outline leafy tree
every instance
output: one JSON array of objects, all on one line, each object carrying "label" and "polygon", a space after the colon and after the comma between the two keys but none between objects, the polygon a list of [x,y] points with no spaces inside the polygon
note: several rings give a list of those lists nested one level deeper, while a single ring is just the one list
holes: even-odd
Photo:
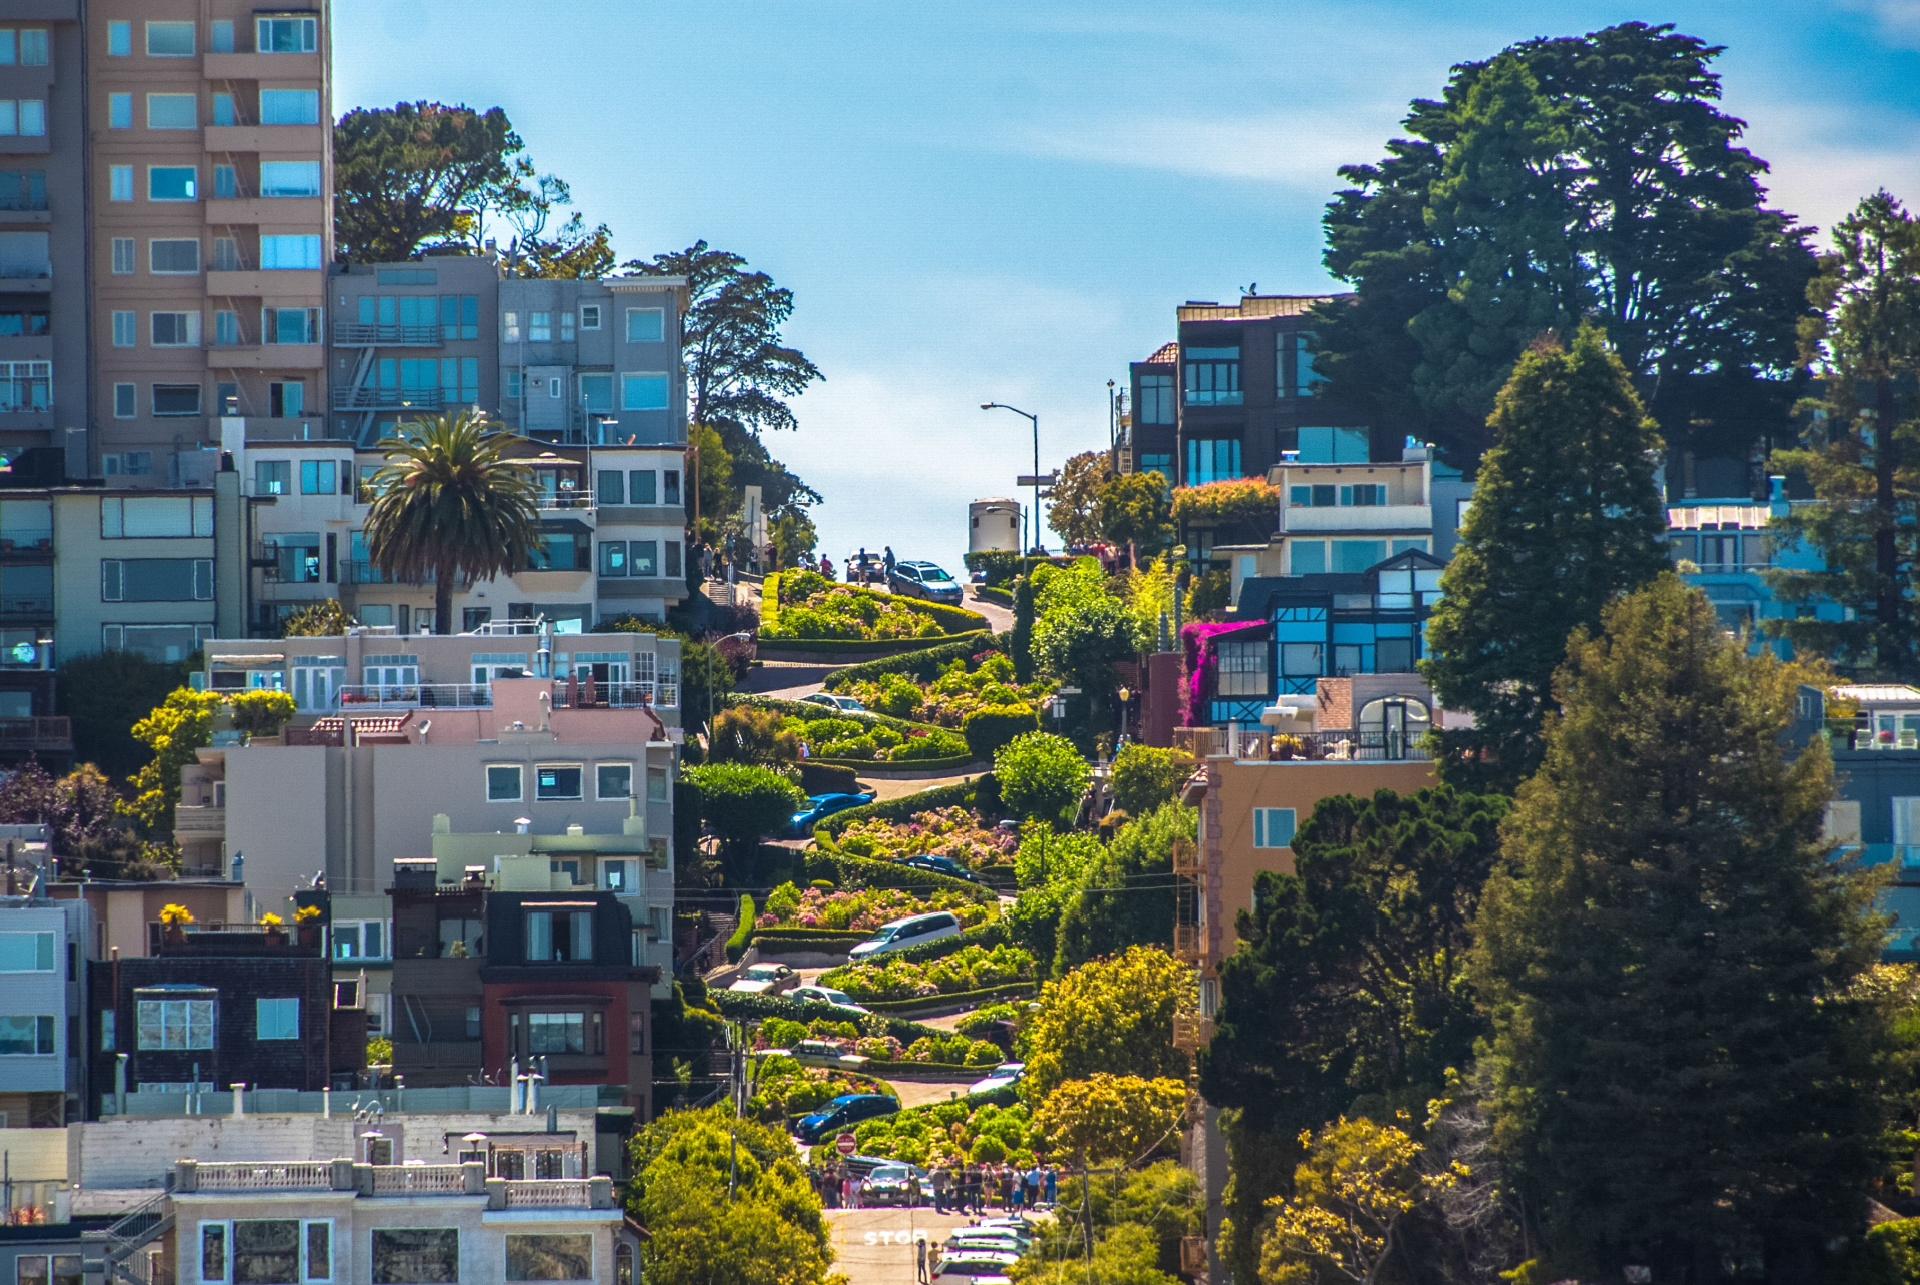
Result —
[{"label": "leafy tree", "polygon": [[97,767],[84,763],[63,777],[55,778],[32,759],[15,770],[0,786],[0,824],[44,824],[53,828],[53,851],[64,856],[76,853],[85,844],[113,833],[118,827],[118,795]]},{"label": "leafy tree", "polygon": [[152,751],[152,757],[135,775],[130,783],[132,798],[121,805],[124,812],[136,820],[146,835],[167,840],[173,834],[174,810],[179,798],[181,769],[195,758],[195,751],[210,744],[215,716],[226,703],[217,693],[180,688],[171,693],[143,719],[132,726],[132,737]]},{"label": "leafy tree", "polygon": [[375,494],[364,525],[369,560],[384,574],[405,582],[433,577],[437,634],[452,633],[452,601],[456,580],[463,585],[524,570],[531,553],[541,545],[534,482],[507,455],[520,439],[478,410],[402,424],[379,447],[387,461],[371,479]]},{"label": "leafy tree", "polygon": [[682,775],[693,782],[700,790],[700,812],[708,828],[722,840],[733,872],[742,870],[762,838],[777,832],[804,803],[804,793],[785,776],[765,766],[732,763],[715,763],[687,769]]},{"label": "leafy tree", "polygon": [[774,767],[792,764],[799,759],[801,743],[798,734],[785,726],[785,717],[773,711],[744,706],[721,711],[714,719],[709,735],[708,761],[714,763],[738,763]]},{"label": "leafy tree", "polygon": [[94,763],[110,776],[123,780],[139,770],[149,751],[130,731],[136,722],[187,681],[186,664],[153,661],[132,651],[110,650],[63,659],[56,673],[56,700],[71,722],[77,759]]},{"label": "leafy tree", "polygon": [[250,690],[236,693],[227,698],[233,729],[251,735],[274,736],[298,711],[292,696],[284,692],[267,690]]},{"label": "leafy tree", "polygon": [[1171,495],[1170,514],[1173,521],[1182,530],[1199,525],[1214,530],[1216,543],[1228,543],[1238,539],[1263,539],[1276,530],[1280,505],[1277,487],[1261,478],[1233,478],[1175,489]]},{"label": "leafy tree", "polygon": [[1143,1079],[1139,1077],[1097,1073],[1086,1078],[1058,1084],[1034,1112],[1034,1126],[1049,1138],[1051,1150],[1095,1162],[1111,1161],[1135,1162],[1175,1141],[1185,1113],[1186,1084],[1174,1078]]},{"label": "leafy tree", "polygon": [[1171,802],[1122,826],[1109,846],[1091,863],[1064,906],[1059,926],[1056,972],[1062,974],[1094,958],[1114,954],[1136,945],[1171,947],[1175,908],[1171,850],[1176,842],[1197,840],[1197,810]]},{"label": "leafy tree", "polygon": [[1563,712],[1550,723],[1543,767],[1523,786],[1503,832],[1503,866],[1489,879],[1477,918],[1476,982],[1492,1005],[1492,1113],[1516,1183],[1560,1264],[1649,1263],[1657,1280],[1712,1278],[1723,1255],[1764,1261],[1774,1279],[1817,1278],[1828,1240],[1857,1233],[1882,1118],[1876,1097],[1889,1042],[1880,1005],[1858,994],[1881,949],[1884,921],[1871,913],[1872,883],[1830,859],[1822,822],[1833,788],[1831,760],[1819,740],[1791,755],[1782,741],[1796,709],[1797,684],[1788,668],[1726,636],[1709,601],[1670,573],[1605,610],[1602,637],[1576,632],[1556,687]]},{"label": "leafy tree", "polygon": [[778,566],[783,569],[797,567],[803,558],[811,558],[817,546],[818,538],[814,524],[805,512],[795,509],[777,513],[770,523],[770,537],[775,547]]},{"label": "leafy tree", "polygon": [[1101,533],[1110,541],[1128,547],[1130,564],[1138,566],[1140,551],[1156,552],[1171,539],[1174,531],[1166,479],[1156,471],[1116,475],[1100,489],[1098,516]]},{"label": "leafy tree", "polygon": [[1135,1222],[1117,1222],[1098,1231],[1090,1261],[1069,1261],[1031,1252],[1012,1266],[1012,1279],[1022,1285],[1086,1285],[1090,1280],[1099,1285],[1179,1285],[1179,1278],[1163,1269],[1164,1256],[1149,1228]]},{"label": "leafy tree", "polygon": [[1021,1093],[1031,1101],[1041,1101],[1062,1083],[1104,1073],[1149,1079],[1172,1078],[1184,1080],[1188,1070],[1187,1057],[1172,1046],[1172,1028],[1174,1013],[1191,999],[1191,973],[1162,950],[1133,946],[1116,957],[1093,962],[1044,985],[1022,1033],[1028,1066]]},{"label": "leafy tree", "polygon": [[[1888,676],[1910,677],[1920,670],[1920,601],[1914,580],[1920,561],[1920,456],[1915,453],[1915,377],[1920,374],[1920,222],[1884,190],[1867,198],[1834,229],[1835,248],[1808,289],[1820,310],[1803,328],[1803,355],[1823,379],[1803,448],[1775,453],[1772,467],[1806,475],[1821,503],[1797,506],[1771,524],[1781,538],[1802,541],[1820,554],[1820,569],[1772,569],[1766,576],[1783,599],[1803,604],[1826,602],[1848,608],[1851,619],[1832,621],[1807,616],[1768,622],[1768,630],[1800,646]],[[1884,424],[1887,449],[1879,449]]]},{"label": "leafy tree", "polygon": [[1103,488],[1114,475],[1106,452],[1080,452],[1067,459],[1050,494],[1047,515],[1049,525],[1069,545],[1090,545],[1098,541],[1102,535],[1099,510]]},{"label": "leafy tree", "polygon": [[738,513],[741,507],[741,499],[733,487],[733,458],[715,429],[705,424],[694,424],[689,433],[696,485],[689,489],[689,517],[697,506],[699,521],[698,533],[705,539],[717,539],[728,518]]},{"label": "leafy tree", "polygon": [[1353,186],[1338,194],[1325,214],[1327,268],[1358,293],[1317,310],[1318,370],[1332,381],[1325,390],[1362,409],[1376,428],[1438,441],[1455,463],[1470,469],[1488,444],[1485,420],[1514,362],[1542,331],[1567,332],[1591,316],[1611,334],[1630,373],[1656,391],[1652,412],[1677,450],[1737,455],[1782,425],[1793,394],[1796,320],[1806,312],[1802,291],[1813,270],[1807,230],[1763,204],[1765,163],[1738,145],[1744,125],[1719,110],[1718,48],[1664,26],[1629,22],[1581,36],[1529,40],[1485,61],[1457,64],[1439,101],[1416,100],[1383,161],[1339,170]]},{"label": "leafy tree", "polygon": [[1182,750],[1159,748],[1134,743],[1123,747],[1115,757],[1112,770],[1111,783],[1115,804],[1133,817],[1143,816],[1172,801],[1194,768],[1194,758]]},{"label": "leafy tree", "polygon": [[994,774],[998,782],[1003,805],[1020,816],[1052,822],[1062,820],[1079,802],[1091,778],[1091,769],[1071,742],[1060,736],[1036,732],[1019,736],[1001,748],[995,756]]},{"label": "leafy tree", "polygon": [[[1194,1174],[1171,1159],[1155,1161],[1137,1170],[1083,1180],[1063,1173],[1058,1208],[1076,1213],[1084,1208],[1096,1234],[1092,1266],[1096,1281],[1152,1281],[1159,1285],[1172,1285],[1165,1275],[1179,1270],[1179,1240],[1205,1234],[1205,1200]],[[1012,1274],[1028,1285],[1084,1285],[1088,1275],[1084,1226],[1078,1216],[1043,1221],[1035,1225],[1033,1247]],[[1159,1273],[1150,1277],[1140,1275],[1150,1270]]]},{"label": "leafy tree", "polygon": [[1010,654],[1015,666],[1017,684],[1025,685],[1033,681],[1032,635],[1035,618],[1035,592],[1029,575],[1022,575],[1015,580],[1013,592],[1014,600],[1014,624],[1011,631]]},{"label": "leafy tree", "polygon": [[1570,351],[1545,340],[1524,354],[1502,391],[1491,420],[1498,442],[1488,454],[1427,630],[1429,656],[1421,665],[1441,706],[1472,711],[1475,726],[1438,733],[1448,753],[1441,768],[1447,779],[1511,789],[1539,763],[1541,723],[1551,699],[1551,676],[1564,657],[1570,630],[1597,625],[1602,607],[1617,594],[1646,583],[1667,566],[1664,511],[1652,477],[1659,441],[1619,360],[1596,329],[1582,326]]},{"label": "leafy tree", "polygon": [[[782,1131],[746,1120],[734,1120],[729,1109],[671,1111],[645,1126],[631,1143],[633,1182],[627,1202],[630,1213],[650,1231],[644,1274],[650,1285],[707,1285],[719,1281],[748,1285],[824,1285],[842,1278],[828,1274],[833,1260],[829,1230],[790,1139]],[[738,1184],[730,1193],[730,1174]]]},{"label": "leafy tree", "polygon": [[281,637],[344,636],[349,628],[360,624],[338,599],[328,599],[290,614],[282,624]]}]

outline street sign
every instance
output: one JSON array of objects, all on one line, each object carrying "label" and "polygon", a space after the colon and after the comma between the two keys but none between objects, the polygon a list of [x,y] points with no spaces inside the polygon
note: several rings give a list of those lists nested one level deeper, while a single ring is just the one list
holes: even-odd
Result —
[{"label": "street sign", "polygon": [[851,1156],[856,1150],[855,1136],[851,1133],[841,1133],[836,1140],[836,1149],[842,1156]]},{"label": "street sign", "polygon": [[1052,486],[1058,483],[1058,472],[1041,475],[1018,475],[1017,482],[1018,487]]}]

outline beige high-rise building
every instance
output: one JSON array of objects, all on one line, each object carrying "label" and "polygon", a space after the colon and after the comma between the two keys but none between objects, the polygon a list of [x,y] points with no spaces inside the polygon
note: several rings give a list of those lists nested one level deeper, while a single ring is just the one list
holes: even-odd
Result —
[{"label": "beige high-rise building", "polygon": [[232,0],[90,0],[85,21],[90,157],[93,466],[132,485],[208,485],[216,464],[219,415],[279,420],[287,438],[325,432],[324,283],[331,252],[330,41],[327,6],[259,8]]}]

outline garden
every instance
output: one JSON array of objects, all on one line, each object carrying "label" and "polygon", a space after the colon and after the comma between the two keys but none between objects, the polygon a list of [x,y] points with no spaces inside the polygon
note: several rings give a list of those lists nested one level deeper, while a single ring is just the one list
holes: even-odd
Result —
[{"label": "garden", "polygon": [[816,929],[827,932],[868,932],[902,917],[941,910],[954,912],[966,928],[977,927],[997,917],[998,903],[982,903],[961,890],[917,892],[891,888],[871,888],[858,891],[834,890],[816,885],[803,889],[788,881],[769,893],[756,921],[759,929]]},{"label": "garden", "polygon": [[[796,640],[879,641],[927,639],[988,628],[985,619],[975,613],[833,582],[815,572],[797,571],[768,578],[772,594],[763,594],[763,615],[759,636],[763,641]],[[771,597],[777,608],[769,612],[764,604]]]},{"label": "garden", "polygon": [[758,763],[770,766],[792,765],[804,760],[876,762],[931,762],[966,758],[970,752],[966,739],[946,729],[875,715],[849,716],[831,707],[809,702],[734,699],[716,720],[712,736],[713,760]]},{"label": "garden", "polygon": [[856,1023],[817,1020],[807,1023],[779,1018],[765,1018],[754,1027],[751,1046],[756,1050],[791,1049],[803,1040],[818,1040],[831,1043],[844,1054],[853,1054],[878,1063],[916,1063],[941,1066],[990,1067],[1001,1062],[1005,1052],[997,1043],[960,1034],[950,1035],[934,1031],[907,1042],[892,1034],[862,1035]]},{"label": "garden", "polygon": [[944,956],[926,961],[892,958],[880,963],[851,964],[825,974],[817,984],[840,990],[857,1001],[887,1002],[974,993],[1035,982],[1038,976],[1034,955],[1023,948],[1003,944],[990,947],[971,945]]},{"label": "garden", "polygon": [[870,709],[896,718],[913,719],[943,727],[962,728],[968,715],[980,709],[1023,706],[1036,709],[1052,688],[1049,682],[1018,683],[1013,661],[1001,651],[984,651],[972,657],[952,659],[933,680],[923,683],[899,671],[831,685],[838,694],[854,696]]},{"label": "garden", "polygon": [[835,1069],[804,1066],[792,1057],[773,1056],[763,1059],[755,1069],[756,1077],[754,1092],[747,1104],[749,1117],[763,1123],[779,1123],[816,1110],[836,1096],[847,1093],[889,1093],[886,1083],[871,1077]]},{"label": "garden", "polygon": [[[949,806],[914,814],[908,821],[860,820],[847,825],[830,843],[841,853],[878,860],[894,860],[921,855],[945,856],[979,874],[996,869],[1011,870],[1019,838],[1014,832],[989,825],[979,812],[961,806]],[[825,836],[816,831],[816,842]]]},{"label": "garden", "polygon": [[859,1154],[890,1157],[921,1166],[936,1162],[1013,1163],[1026,1167],[1035,1164],[1037,1137],[1028,1109],[1020,1104],[1008,1106],[953,1100],[859,1123],[854,1131]]}]

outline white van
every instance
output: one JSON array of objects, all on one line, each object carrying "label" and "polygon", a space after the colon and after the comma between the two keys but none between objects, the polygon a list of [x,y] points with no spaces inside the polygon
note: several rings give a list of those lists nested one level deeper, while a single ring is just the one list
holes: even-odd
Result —
[{"label": "white van", "polygon": [[936,911],[908,917],[885,924],[877,930],[872,938],[853,947],[849,953],[850,960],[859,960],[889,953],[924,943],[959,935],[964,929],[957,915],[946,911]]}]

